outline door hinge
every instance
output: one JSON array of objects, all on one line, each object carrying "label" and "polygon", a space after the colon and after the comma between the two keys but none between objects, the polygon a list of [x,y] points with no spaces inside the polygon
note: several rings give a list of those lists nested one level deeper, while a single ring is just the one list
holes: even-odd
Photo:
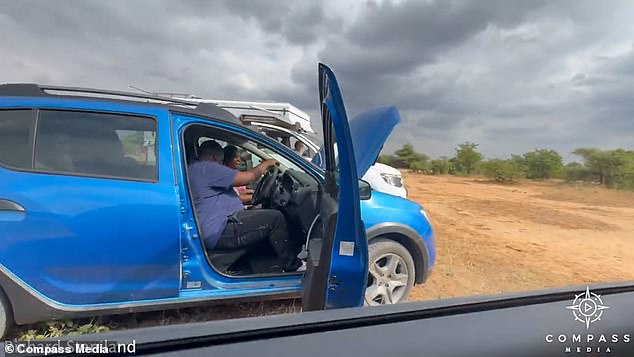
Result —
[{"label": "door hinge", "polygon": [[341,284],[341,283],[336,281],[337,276],[336,275],[332,275],[331,277],[330,275],[328,282],[329,290],[331,291],[335,291]]}]

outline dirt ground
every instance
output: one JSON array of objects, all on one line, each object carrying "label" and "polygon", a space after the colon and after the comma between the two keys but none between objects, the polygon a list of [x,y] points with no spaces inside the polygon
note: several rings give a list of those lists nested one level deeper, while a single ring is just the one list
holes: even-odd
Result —
[{"label": "dirt ground", "polygon": [[438,258],[432,274],[427,283],[414,289],[410,300],[422,300],[534,290],[558,286],[581,285],[589,283],[634,280],[634,193],[610,190],[592,185],[572,185],[554,182],[528,182],[507,186],[488,182],[484,179],[421,175],[405,172],[405,179],[411,199],[424,205],[429,214],[435,233]]}]

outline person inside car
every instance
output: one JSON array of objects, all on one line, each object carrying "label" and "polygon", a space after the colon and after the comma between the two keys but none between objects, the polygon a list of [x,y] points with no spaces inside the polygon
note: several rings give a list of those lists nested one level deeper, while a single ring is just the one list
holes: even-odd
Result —
[{"label": "person inside car", "polygon": [[281,212],[271,209],[245,210],[241,201],[233,188],[255,182],[262,176],[267,169],[276,164],[276,160],[270,159],[262,162],[251,170],[241,172],[223,165],[224,157],[223,148],[216,142],[212,140],[202,143],[199,149],[198,159],[189,166],[188,172],[194,204],[207,250],[218,249],[236,249],[253,245],[262,241],[268,240],[274,251],[281,261],[285,271],[295,271],[302,266],[302,261],[295,256],[293,247],[289,239],[285,218]]},{"label": "person inside car", "polygon": [[[238,170],[242,162],[241,158],[240,153],[237,147],[233,145],[227,145],[224,149],[224,157],[223,164],[231,169]],[[245,204],[251,201],[253,197],[253,191],[246,186],[238,186],[233,188],[238,195],[242,203]]]},{"label": "person inside car", "polygon": [[294,145],[294,152],[296,152],[299,156],[304,157],[305,157],[305,148],[304,143],[300,141],[296,141]]}]

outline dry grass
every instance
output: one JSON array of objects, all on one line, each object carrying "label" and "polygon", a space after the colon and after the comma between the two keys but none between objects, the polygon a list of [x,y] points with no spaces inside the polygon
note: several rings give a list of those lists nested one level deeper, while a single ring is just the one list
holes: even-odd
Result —
[{"label": "dry grass", "polygon": [[[208,321],[261,316],[278,314],[295,313],[301,311],[301,300],[289,300],[271,301],[252,303],[240,303],[236,304],[203,306],[174,310],[97,317],[95,318],[79,319],[68,321],[41,323],[16,327],[8,334],[7,339],[28,339],[50,337],[57,337],[70,334],[86,332],[90,333],[132,328]],[[90,325],[88,329],[81,329]]]}]

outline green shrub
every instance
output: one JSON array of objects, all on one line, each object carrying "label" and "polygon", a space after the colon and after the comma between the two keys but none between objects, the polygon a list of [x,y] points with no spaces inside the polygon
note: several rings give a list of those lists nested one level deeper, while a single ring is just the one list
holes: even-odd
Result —
[{"label": "green shrub", "polygon": [[424,161],[417,161],[410,163],[409,168],[409,169],[415,172],[426,172],[429,170],[430,166],[428,162]]},{"label": "green shrub", "polygon": [[[530,179],[541,179],[539,180],[561,177],[563,169],[563,160],[560,154],[553,150],[545,149],[539,149],[532,152],[525,153],[523,157],[524,158],[523,162],[526,168],[526,177]],[[513,158],[520,163],[519,158],[515,157]]]},{"label": "green shrub", "polygon": [[489,178],[501,183],[515,183],[525,177],[525,168],[515,160],[509,160],[493,159],[481,163],[480,168],[485,177]]},{"label": "green shrub", "polygon": [[588,183],[595,181],[596,177],[592,170],[582,164],[577,162],[573,162],[568,164],[564,167],[564,179],[568,182],[575,182],[580,181]]},{"label": "green shrub", "polygon": [[439,159],[436,159],[431,161],[430,170],[432,174],[437,175],[445,175],[450,173],[455,170],[453,170],[453,166],[451,162],[447,159],[443,158]]}]

